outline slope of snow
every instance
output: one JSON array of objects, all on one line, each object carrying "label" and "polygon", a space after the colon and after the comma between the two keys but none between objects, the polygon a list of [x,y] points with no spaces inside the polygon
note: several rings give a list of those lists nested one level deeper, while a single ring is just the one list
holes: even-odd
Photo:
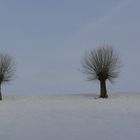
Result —
[{"label": "slope of snow", "polygon": [[4,97],[4,100],[0,102],[0,139],[3,140],[140,140],[140,94],[114,94],[108,99],[96,99],[91,95],[82,95],[60,96],[18,96]]}]

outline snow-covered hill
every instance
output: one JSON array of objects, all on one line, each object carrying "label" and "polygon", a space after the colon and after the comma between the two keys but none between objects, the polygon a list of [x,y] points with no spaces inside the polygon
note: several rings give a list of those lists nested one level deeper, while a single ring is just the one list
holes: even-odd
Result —
[{"label": "snow-covered hill", "polygon": [[114,94],[108,99],[96,99],[94,96],[86,94],[85,95],[53,96],[16,96],[4,97],[4,100],[0,102],[0,140],[140,140],[140,94],[135,94]]}]

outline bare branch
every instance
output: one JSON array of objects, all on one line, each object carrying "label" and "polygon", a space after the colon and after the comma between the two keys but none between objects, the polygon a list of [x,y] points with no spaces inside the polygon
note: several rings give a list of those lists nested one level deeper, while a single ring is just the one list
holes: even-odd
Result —
[{"label": "bare branch", "polygon": [[11,81],[15,73],[15,64],[12,58],[7,54],[0,54],[0,83]]},{"label": "bare branch", "polygon": [[117,54],[113,49],[111,46],[104,46],[99,48],[98,48],[95,50],[91,50],[90,52],[86,53],[84,58],[82,62],[82,65],[84,69],[84,74],[85,72],[88,76],[88,80],[105,80],[109,79],[108,80],[112,81],[113,79],[118,77],[119,69],[121,65],[120,62],[119,58]]}]

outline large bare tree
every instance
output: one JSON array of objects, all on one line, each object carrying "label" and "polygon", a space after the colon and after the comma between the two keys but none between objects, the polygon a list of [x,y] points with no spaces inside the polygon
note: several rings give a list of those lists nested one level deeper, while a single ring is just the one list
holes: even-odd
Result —
[{"label": "large bare tree", "polygon": [[92,50],[87,53],[86,54],[82,62],[82,65],[84,69],[84,74],[85,72],[88,76],[88,80],[90,81],[95,80],[99,80],[100,82],[100,97],[103,98],[108,98],[108,96],[106,86],[106,80],[113,81],[113,79],[118,77],[119,69],[121,65],[120,66],[120,61],[118,56],[116,52],[115,52],[111,46],[103,46]]},{"label": "large bare tree", "polygon": [[12,80],[15,73],[15,64],[12,58],[13,57],[11,57],[7,54],[0,54],[0,100],[2,100],[2,97],[1,86],[3,83],[8,82]]}]

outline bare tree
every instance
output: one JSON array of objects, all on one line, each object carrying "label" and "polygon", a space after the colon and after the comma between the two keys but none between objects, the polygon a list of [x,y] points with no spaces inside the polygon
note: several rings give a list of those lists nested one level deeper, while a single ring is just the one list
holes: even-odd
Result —
[{"label": "bare tree", "polygon": [[11,81],[15,73],[15,64],[12,58],[7,54],[0,54],[0,100],[2,100],[2,97],[1,86],[3,83]]},{"label": "bare tree", "polygon": [[103,98],[108,98],[108,96],[106,88],[106,80],[113,81],[113,79],[118,77],[118,71],[121,65],[120,66],[120,61],[118,56],[116,52],[115,52],[111,46],[102,46],[104,47],[100,47],[95,50],[96,49],[89,51],[91,52],[86,53],[86,54],[82,62],[82,65],[84,69],[84,74],[85,72],[88,76],[88,80],[90,81],[95,80],[99,80],[100,82],[100,97]]}]

